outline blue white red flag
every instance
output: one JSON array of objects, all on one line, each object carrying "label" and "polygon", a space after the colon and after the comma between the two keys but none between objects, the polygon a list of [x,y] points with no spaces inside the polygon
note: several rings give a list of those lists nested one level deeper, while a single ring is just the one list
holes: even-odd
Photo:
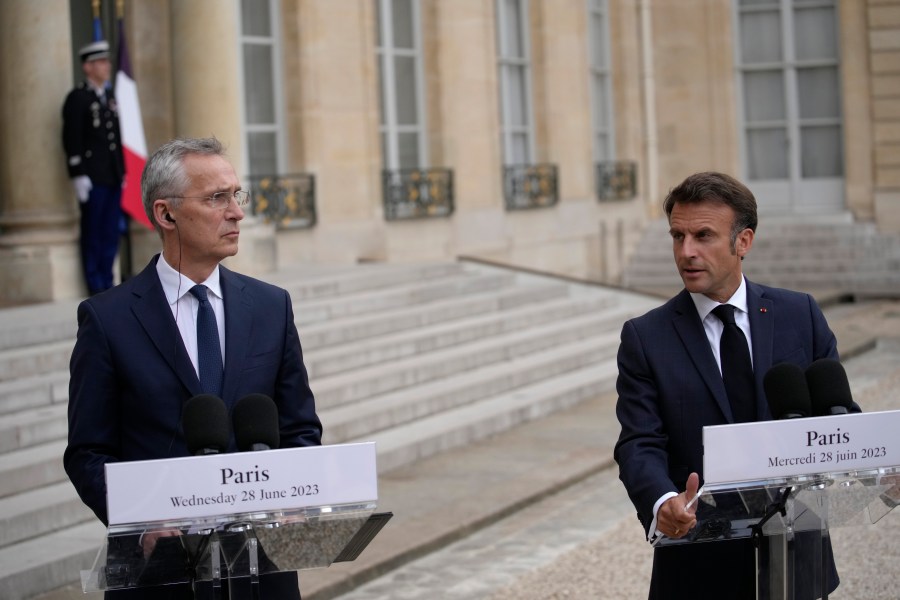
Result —
[{"label": "blue white red flag", "polygon": [[140,186],[141,175],[147,160],[147,148],[142,121],[137,89],[134,79],[126,42],[123,20],[119,17],[118,22],[119,43],[118,52],[118,68],[115,85],[126,170],[121,203],[123,211],[133,219],[152,229],[152,226],[142,204]]}]

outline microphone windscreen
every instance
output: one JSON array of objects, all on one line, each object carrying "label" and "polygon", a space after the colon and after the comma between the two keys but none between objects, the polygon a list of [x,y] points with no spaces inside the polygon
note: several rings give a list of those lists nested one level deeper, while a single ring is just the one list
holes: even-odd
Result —
[{"label": "microphone windscreen", "polygon": [[214,395],[206,394],[200,394],[191,398],[185,403],[182,418],[182,425],[188,450],[191,455],[199,453],[208,454],[225,452],[228,446],[230,433],[230,427],[227,408],[222,400]]},{"label": "microphone windscreen", "polygon": [[799,366],[789,363],[780,363],[771,367],[764,377],[763,382],[765,392],[772,416],[777,419],[809,417],[811,413],[811,403],[809,390],[804,372]]},{"label": "microphone windscreen", "polygon": [[[849,383],[845,370],[838,360],[822,358],[813,362],[806,370],[806,378],[812,400],[813,414],[817,416],[845,413],[851,409],[853,401]],[[832,410],[837,406],[838,410]]]},{"label": "microphone windscreen", "polygon": [[233,410],[233,420],[236,442],[240,451],[252,450],[254,445],[261,444],[271,449],[279,448],[280,442],[280,434],[277,407],[272,399],[262,394],[249,394],[238,401]]}]

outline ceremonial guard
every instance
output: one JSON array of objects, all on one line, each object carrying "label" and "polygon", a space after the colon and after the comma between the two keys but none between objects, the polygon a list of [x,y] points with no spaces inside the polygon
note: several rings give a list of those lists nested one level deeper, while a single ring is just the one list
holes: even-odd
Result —
[{"label": "ceremonial guard", "polygon": [[63,108],[63,143],[67,158],[68,170],[81,211],[80,232],[81,257],[88,290],[91,296],[113,287],[113,265],[118,249],[122,216],[120,204],[125,167],[116,102],[110,85],[111,67],[108,42],[100,40],[84,46],[79,53],[86,79],[67,95]]}]

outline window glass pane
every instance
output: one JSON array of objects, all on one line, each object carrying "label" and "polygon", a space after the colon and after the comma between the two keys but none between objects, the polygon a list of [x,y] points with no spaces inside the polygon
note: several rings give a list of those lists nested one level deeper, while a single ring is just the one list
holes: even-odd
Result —
[{"label": "window glass pane", "polygon": [[773,129],[751,130],[747,131],[747,148],[749,172],[750,179],[756,180],[787,179],[788,175],[787,142],[787,134],[785,129]]},{"label": "window glass pane", "polygon": [[417,133],[398,133],[399,164],[399,168],[419,168],[419,146]]},{"label": "window glass pane", "polygon": [[607,67],[607,60],[605,52],[605,20],[604,15],[595,13],[591,15],[591,47],[592,51],[591,58],[592,62],[591,67],[602,69]]},{"label": "window glass pane", "polygon": [[840,104],[837,68],[832,67],[797,69],[797,78],[800,119],[817,118],[840,118]]},{"label": "window glass pane", "polygon": [[509,124],[515,126],[526,127],[528,124],[528,109],[525,76],[525,71],[524,67],[509,66],[504,71],[507,77],[510,113],[509,118]]},{"label": "window glass pane", "polygon": [[762,121],[783,120],[786,114],[784,96],[784,79],[781,71],[763,71],[759,72],[744,72],[743,77],[743,93],[746,122],[751,123]]},{"label": "window glass pane", "polygon": [[742,64],[749,64],[767,62],[780,62],[782,58],[782,41],[780,20],[780,13],[773,11],[745,13],[740,16],[740,32],[741,60]]},{"label": "window glass pane", "polygon": [[418,123],[416,95],[415,61],[414,57],[396,56],[394,60],[395,78],[395,99],[398,124],[410,125]]},{"label": "window glass pane", "polygon": [[385,168],[392,168],[392,163],[391,158],[389,155],[388,142],[387,133],[382,132],[380,136],[381,147],[382,155],[382,163]]},{"label": "window glass pane", "polygon": [[832,177],[839,177],[843,175],[841,130],[839,126],[801,127],[801,170],[803,178]]},{"label": "window glass pane", "polygon": [[250,165],[250,176],[278,175],[277,152],[276,137],[274,132],[252,132],[248,134],[248,153]]},{"label": "window glass pane", "polygon": [[593,121],[595,130],[606,130],[608,127],[607,115],[608,116],[606,77],[594,74],[593,79]]},{"label": "window glass pane", "polygon": [[822,8],[802,9],[795,10],[794,17],[796,56],[797,60],[820,59],[837,59],[837,37],[834,8],[829,7]]},{"label": "window glass pane", "polygon": [[776,5],[778,4],[778,0],[740,0],[740,5],[745,6]]},{"label": "window glass pane", "polygon": [[521,8],[519,0],[503,0],[504,12],[506,29],[505,34],[505,46],[502,50],[505,57],[517,57],[524,58],[524,46],[522,36],[522,21]]},{"label": "window glass pane", "polygon": [[275,112],[272,49],[271,45],[251,44],[243,44],[243,58],[244,68],[246,116],[248,124],[275,124]]},{"label": "window glass pane", "polygon": [[510,164],[519,165],[530,164],[530,155],[528,139],[528,134],[522,133],[512,134],[511,144],[512,148],[512,159]]},{"label": "window glass pane", "polygon": [[597,133],[595,136],[595,161],[602,162],[611,159],[611,154],[609,148],[609,139],[607,135],[603,133]]},{"label": "window glass pane", "polygon": [[241,0],[241,23],[243,35],[248,36],[254,36],[271,37],[272,35],[270,24],[270,7],[269,0]]},{"label": "window glass pane", "polygon": [[392,0],[391,8],[392,12],[393,42],[393,46],[397,48],[414,48],[414,39],[412,7],[411,0]]}]

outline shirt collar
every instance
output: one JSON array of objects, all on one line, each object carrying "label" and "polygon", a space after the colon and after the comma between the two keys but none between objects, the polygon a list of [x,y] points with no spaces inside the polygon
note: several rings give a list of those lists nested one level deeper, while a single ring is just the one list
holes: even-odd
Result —
[{"label": "shirt collar", "polygon": [[[705,320],[712,310],[716,308],[720,303],[700,293],[689,293],[694,303],[701,321]],[[748,313],[747,294],[746,280],[742,275],[740,285],[733,295],[724,304],[730,304],[744,313]]]},{"label": "shirt collar", "polygon": [[[156,267],[159,278],[168,303],[172,306],[191,289],[196,283],[174,269],[165,261],[164,256],[160,254]],[[219,298],[223,298],[221,286],[219,266],[217,265],[206,281],[202,282],[209,290],[212,293]]]}]

